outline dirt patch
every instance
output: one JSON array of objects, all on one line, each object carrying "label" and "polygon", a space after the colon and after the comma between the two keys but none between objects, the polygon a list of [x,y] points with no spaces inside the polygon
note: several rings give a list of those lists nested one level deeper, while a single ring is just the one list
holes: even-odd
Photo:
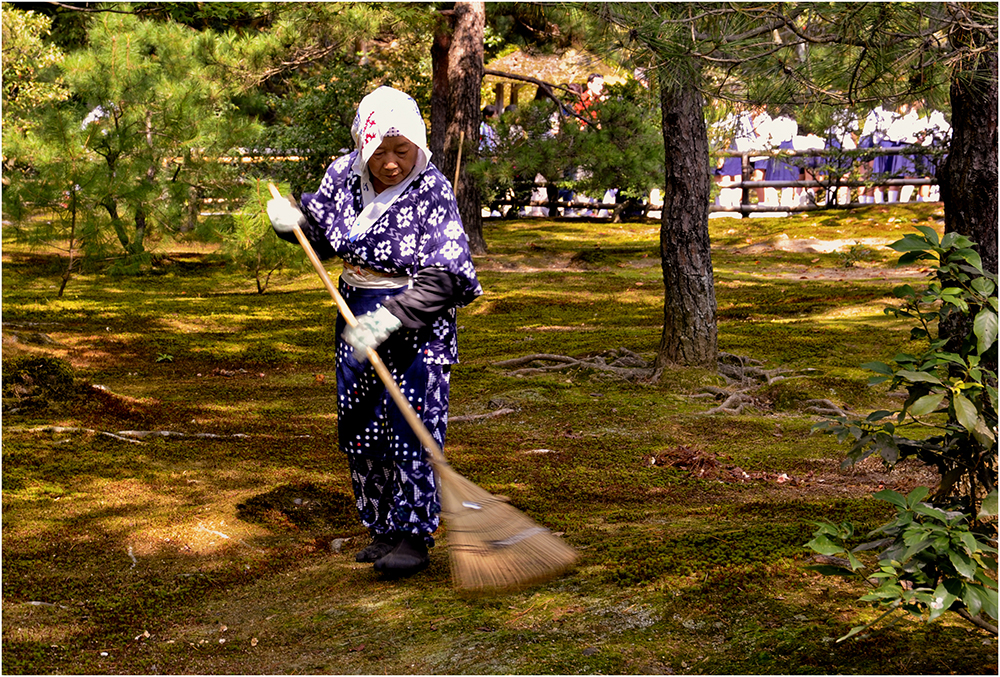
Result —
[{"label": "dirt patch", "polygon": [[322,486],[309,482],[286,485],[252,497],[236,506],[238,519],[275,528],[336,533],[342,531],[351,531],[357,528],[356,511],[353,498],[342,490]]}]

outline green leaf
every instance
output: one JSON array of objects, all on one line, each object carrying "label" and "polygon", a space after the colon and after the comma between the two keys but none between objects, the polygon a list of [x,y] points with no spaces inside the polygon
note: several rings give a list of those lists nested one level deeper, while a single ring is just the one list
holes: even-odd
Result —
[{"label": "green leaf", "polygon": [[972,249],[959,249],[952,254],[951,258],[958,258],[963,260],[976,269],[976,272],[983,272],[983,269],[981,257],[979,253]]},{"label": "green leaf", "polygon": [[922,416],[937,410],[939,406],[945,397],[945,393],[932,393],[919,398],[910,408],[910,413],[914,416]]},{"label": "green leaf", "polygon": [[857,571],[860,569],[864,568],[864,566],[852,552],[848,551],[847,553],[850,564],[852,571]]},{"label": "green leaf", "polygon": [[904,509],[908,508],[906,499],[904,496],[895,491],[889,490],[883,490],[873,494],[873,497],[879,500],[887,501],[899,508]]},{"label": "green leaf", "polygon": [[986,589],[996,591],[997,589],[997,581],[993,580],[987,573],[985,569],[982,569],[976,572],[975,580]]},{"label": "green leaf", "polygon": [[964,553],[954,550],[949,550],[948,555],[950,561],[958,573],[969,580],[973,580],[977,569],[976,563]]},{"label": "green leaf", "polygon": [[993,432],[989,428],[984,419],[981,417],[977,419],[976,428],[972,431],[975,438],[984,448],[988,448],[994,445],[995,439]]},{"label": "green leaf", "polygon": [[965,367],[966,363],[962,356],[954,353],[939,351],[933,356],[931,361],[934,364],[950,363]]},{"label": "green leaf", "polygon": [[977,338],[977,349],[980,355],[985,355],[990,348],[994,345],[997,339],[998,329],[998,317],[996,312],[989,308],[983,308],[976,316],[974,322],[974,332]]},{"label": "green leaf", "polygon": [[984,296],[989,296],[993,294],[996,288],[995,282],[984,277],[976,277],[971,284],[972,288],[978,293]]},{"label": "green leaf", "polygon": [[959,423],[967,430],[971,432],[975,430],[978,418],[978,413],[974,404],[963,395],[959,393],[954,396],[953,403],[956,417]]},{"label": "green leaf", "polygon": [[982,591],[980,595],[980,600],[982,604],[982,613],[984,613],[996,622],[998,619],[998,597],[995,592],[991,594],[986,588],[982,588]]},{"label": "green leaf", "polygon": [[900,451],[895,439],[890,435],[880,433],[876,436],[875,447],[880,455],[889,466],[893,466],[899,461]]},{"label": "green leaf", "polygon": [[911,508],[923,501],[930,492],[930,488],[925,486],[917,486],[906,496],[906,506]]},{"label": "green leaf", "polygon": [[933,259],[932,254],[923,250],[918,251],[910,251],[902,254],[897,263],[898,266],[906,266],[927,259]]},{"label": "green leaf", "polygon": [[820,535],[808,542],[806,546],[820,554],[830,556],[836,555],[845,552],[842,546],[831,541],[824,535]]},{"label": "green leaf", "polygon": [[[899,240],[888,245],[892,249],[900,253],[909,252],[928,252],[934,248],[928,244],[928,240],[915,234],[909,233]],[[937,236],[934,232],[934,244],[937,244]]]},{"label": "green leaf", "polygon": [[866,625],[854,626],[846,635],[837,639],[838,643],[848,639],[867,629],[870,626]]},{"label": "green leaf", "polygon": [[855,553],[860,552],[877,549],[878,548],[884,548],[894,540],[890,538],[881,539],[867,542],[855,547],[850,551]]},{"label": "green leaf", "polygon": [[[893,294],[898,298],[912,298],[917,294],[911,285],[905,284],[907,285],[901,285],[893,288]],[[893,308],[888,308],[884,311],[887,313],[900,313],[905,312],[901,309]]]},{"label": "green leaf", "polygon": [[958,539],[966,549],[968,553],[976,553],[979,549],[979,544],[974,535],[970,532],[966,531],[958,532]]},{"label": "green leaf", "polygon": [[933,594],[933,600],[928,606],[930,611],[928,620],[932,621],[939,617],[946,612],[957,599],[954,595],[949,592],[942,583],[935,590]]},{"label": "green leaf", "polygon": [[902,588],[894,585],[883,585],[874,591],[867,594],[858,599],[865,601],[876,601],[897,599],[901,596]]},{"label": "green leaf", "polygon": [[901,564],[905,564],[910,561],[914,555],[918,554],[932,545],[933,541],[932,539],[922,539],[924,540],[919,540],[912,545],[900,556],[899,561]]},{"label": "green leaf", "polygon": [[[929,226],[916,226],[916,229],[924,234],[926,240],[935,246],[939,246],[941,242],[936,230]],[[911,235],[907,235],[904,237],[911,237]]]},{"label": "green leaf", "polygon": [[873,362],[868,362],[861,365],[862,369],[870,370],[883,375],[892,376],[893,372],[891,368],[884,363],[875,361]]},{"label": "green leaf", "polygon": [[987,593],[984,589],[973,584],[963,583],[962,599],[968,609],[970,615],[975,616],[979,614],[983,606],[983,596]]},{"label": "green leaf", "polygon": [[896,373],[898,377],[906,379],[913,382],[924,382],[942,385],[941,381],[935,376],[926,372],[905,370],[901,370]]},{"label": "green leaf", "polygon": [[995,489],[983,499],[981,507],[977,517],[980,519],[997,516],[998,514],[998,490]]}]

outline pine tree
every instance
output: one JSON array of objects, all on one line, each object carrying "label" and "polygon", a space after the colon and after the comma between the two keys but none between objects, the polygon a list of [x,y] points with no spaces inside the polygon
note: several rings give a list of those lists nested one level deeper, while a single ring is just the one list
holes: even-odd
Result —
[{"label": "pine tree", "polygon": [[934,97],[942,85],[950,84],[953,111],[953,144],[942,182],[947,227],[977,239],[986,264],[996,267],[997,177],[997,5],[982,3],[813,3],[720,5],[715,3],[605,3],[586,6],[603,24],[603,48],[625,62],[657,71],[663,109],[666,173],[661,248],[666,286],[664,326],[657,363],[661,367],[671,363],[714,367],[716,347],[715,304],[707,226],[709,158],[701,103],[707,95],[753,103],[788,103],[854,107]]},{"label": "pine tree", "polygon": [[[453,8],[441,12],[443,18],[437,30],[431,51],[434,95],[432,99],[430,148],[439,168],[454,182],[456,163],[467,164],[473,157],[477,146],[483,73],[485,11],[484,2],[457,2]],[[463,179],[460,165],[458,179],[454,189],[471,250],[475,253],[485,253],[487,248],[482,232],[481,197],[477,182]]]},{"label": "pine tree", "polygon": [[[41,122],[4,151],[27,171],[11,174],[11,186],[19,204],[30,202],[40,206],[58,206],[72,196],[74,236],[89,259],[115,258],[114,271],[136,271],[149,262],[148,240],[156,230],[179,231],[188,224],[188,206],[202,194],[234,185],[231,159],[237,147],[256,135],[256,126],[235,112],[227,85],[214,76],[205,43],[213,38],[180,24],[145,21],[129,14],[102,14],[90,24],[87,49],[68,55],[61,64],[63,80],[74,95],[70,102],[45,102],[23,113]],[[34,231],[33,236],[45,238],[55,234]]]}]

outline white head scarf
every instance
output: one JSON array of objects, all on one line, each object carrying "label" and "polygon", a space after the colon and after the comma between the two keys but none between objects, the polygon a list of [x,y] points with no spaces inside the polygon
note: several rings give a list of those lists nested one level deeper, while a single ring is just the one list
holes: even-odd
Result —
[{"label": "white head scarf", "polygon": [[[360,176],[364,207],[351,229],[350,240],[355,240],[370,229],[421,172],[425,170],[430,161],[431,153],[427,146],[426,127],[415,100],[408,94],[390,87],[381,86],[363,98],[352,126],[351,133],[359,153],[351,170]],[[411,172],[402,182],[379,193],[375,192],[366,164],[385,137],[403,136],[417,146],[417,160]]]}]

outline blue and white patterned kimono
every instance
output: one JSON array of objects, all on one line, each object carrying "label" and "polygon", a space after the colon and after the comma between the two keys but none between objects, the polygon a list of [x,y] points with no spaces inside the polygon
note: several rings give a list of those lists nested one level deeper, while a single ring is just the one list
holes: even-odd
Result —
[{"label": "blue and white patterned kimono", "polygon": [[[364,269],[370,275],[415,279],[423,269],[438,268],[447,271],[454,282],[451,305],[424,327],[398,329],[377,349],[380,356],[439,445],[444,448],[448,405],[450,366],[458,361],[456,307],[468,304],[482,293],[451,184],[433,164],[427,164],[371,227],[352,239],[351,232],[364,208],[362,176],[356,172],[358,150],[332,162],[316,193],[302,195],[301,204],[308,221],[302,228],[320,258],[340,257],[346,265]],[[360,517],[373,533],[403,532],[428,535],[437,529],[440,508],[432,470],[422,446],[369,364],[355,360],[352,347],[343,340],[344,319],[337,317],[338,428],[341,449],[348,454]],[[342,275],[338,288],[357,317],[377,309],[387,298],[405,293],[409,287],[365,288],[349,284]]]}]

